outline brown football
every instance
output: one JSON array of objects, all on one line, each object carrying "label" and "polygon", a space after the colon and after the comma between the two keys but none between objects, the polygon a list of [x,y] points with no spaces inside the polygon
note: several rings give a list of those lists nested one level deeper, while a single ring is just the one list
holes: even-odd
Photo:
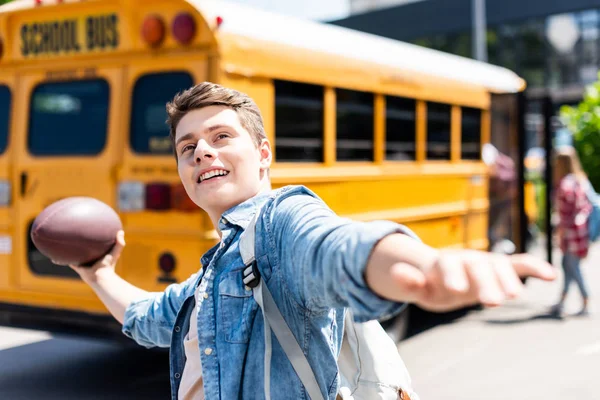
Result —
[{"label": "brown football", "polygon": [[88,197],[70,197],[58,201],[48,206],[36,217],[30,233],[33,242],[39,251],[58,265],[90,265],[108,253],[115,244],[117,232],[122,229],[122,223],[117,213],[108,205],[96,199]]}]

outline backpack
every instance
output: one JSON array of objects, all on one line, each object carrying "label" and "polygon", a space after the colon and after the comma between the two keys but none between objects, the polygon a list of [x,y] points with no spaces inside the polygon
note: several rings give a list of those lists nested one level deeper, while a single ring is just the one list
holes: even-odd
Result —
[{"label": "backpack", "polygon": [[600,196],[595,191],[592,185],[588,182],[586,193],[588,200],[591,204],[592,208],[587,222],[588,226],[589,238],[591,242],[597,241],[600,236]]},{"label": "backpack", "polygon": [[[360,323],[354,323],[350,309],[345,314],[343,343],[338,360],[338,367],[340,374],[340,388],[336,398],[344,400],[419,400],[412,389],[410,376],[394,342],[376,320]],[[245,267],[243,273],[244,284],[252,288],[254,298],[263,312],[265,342],[264,373],[264,392],[266,400],[270,400],[271,331],[273,332],[306,390],[312,400],[325,400],[313,372],[301,348],[279,310],[267,286],[261,278],[260,267],[255,257],[255,235],[256,223],[260,213],[259,209],[240,238],[240,251]]]}]

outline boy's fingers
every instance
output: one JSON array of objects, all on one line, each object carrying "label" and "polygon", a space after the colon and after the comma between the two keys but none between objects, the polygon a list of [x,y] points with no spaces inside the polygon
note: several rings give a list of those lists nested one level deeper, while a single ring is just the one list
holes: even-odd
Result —
[{"label": "boy's fingers", "polygon": [[514,269],[508,257],[499,255],[492,258],[492,263],[498,280],[508,298],[516,298],[521,292],[523,286]]},{"label": "boy's fingers", "polygon": [[467,272],[470,279],[471,291],[476,294],[478,300],[483,304],[487,306],[498,306],[506,299],[496,275],[494,269],[490,268],[489,260],[483,257],[474,257],[466,261]]},{"label": "boy's fingers", "polygon": [[109,254],[112,258],[113,259],[117,259],[120,255],[125,245],[124,232],[123,230],[120,230],[117,234],[116,238],[116,242]]},{"label": "boy's fingers", "polygon": [[469,289],[469,282],[468,277],[463,266],[463,263],[460,257],[455,254],[449,254],[444,257],[440,258],[438,265],[436,266],[439,270],[441,274],[441,279],[446,289],[453,293],[460,294],[465,294]]},{"label": "boy's fingers", "polygon": [[528,254],[518,254],[510,256],[510,261],[518,276],[523,277],[529,277],[529,276],[545,280],[550,281],[555,279],[557,275],[552,265],[541,259]]},{"label": "boy's fingers", "polygon": [[424,290],[425,290],[426,280],[425,276],[422,271],[406,263],[399,263],[392,266],[390,271],[397,295],[395,300],[408,302],[413,301],[419,298]]}]

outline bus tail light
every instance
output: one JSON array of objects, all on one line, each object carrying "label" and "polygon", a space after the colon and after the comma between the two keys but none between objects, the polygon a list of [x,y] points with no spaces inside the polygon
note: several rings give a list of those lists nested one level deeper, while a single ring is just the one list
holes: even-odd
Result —
[{"label": "bus tail light", "polygon": [[141,33],[143,40],[147,43],[152,47],[156,47],[160,45],[163,41],[165,37],[165,24],[163,20],[160,16],[154,15],[148,15],[144,20],[142,26]]},{"label": "bus tail light", "polygon": [[118,190],[118,207],[120,211],[141,211],[145,210],[164,211],[173,210],[186,212],[197,211],[198,207],[192,201],[187,194],[182,184],[178,183],[173,184],[161,182],[156,182],[145,184],[141,182],[133,181],[126,181],[120,183]]},{"label": "bus tail light", "polygon": [[196,33],[196,24],[193,16],[185,12],[183,12],[176,15],[172,23],[171,29],[172,33],[176,40],[182,44],[189,44],[193,39]]},{"label": "bus tail light", "polygon": [[171,207],[171,186],[166,183],[154,183],[146,185],[145,198],[145,209],[150,210],[169,210]]},{"label": "bus tail light", "polygon": [[198,206],[191,200],[182,184],[178,183],[179,184],[174,184],[171,188],[171,204],[173,209],[187,212],[194,211],[198,211]]},{"label": "bus tail light", "polygon": [[11,185],[9,181],[4,180],[0,180],[0,206],[6,206],[10,205],[11,197]]}]

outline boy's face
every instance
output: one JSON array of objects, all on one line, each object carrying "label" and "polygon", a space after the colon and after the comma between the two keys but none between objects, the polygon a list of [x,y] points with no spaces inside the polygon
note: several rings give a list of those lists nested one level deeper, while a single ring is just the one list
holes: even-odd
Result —
[{"label": "boy's face", "polygon": [[233,109],[223,106],[211,106],[190,111],[183,117],[176,128],[175,147],[178,160],[178,169],[179,175],[189,197],[201,208],[213,216],[219,217],[226,210],[256,195],[261,190],[262,184],[261,179],[268,179],[266,175],[271,162],[271,151],[269,142],[265,140],[257,149],[249,132],[242,127],[238,115]]}]

